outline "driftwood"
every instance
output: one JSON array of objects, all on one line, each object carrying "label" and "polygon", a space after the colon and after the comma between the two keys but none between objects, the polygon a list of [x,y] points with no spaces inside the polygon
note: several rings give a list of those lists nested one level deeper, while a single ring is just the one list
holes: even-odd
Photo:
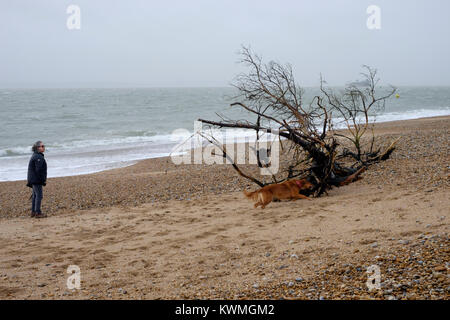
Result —
[{"label": "driftwood", "polygon": [[[373,131],[373,123],[370,119],[371,115],[383,109],[387,99],[395,93],[396,89],[392,87],[388,93],[379,97],[376,93],[376,86],[379,81],[376,77],[376,70],[366,66],[367,73],[362,74],[365,78],[365,87],[348,85],[343,92],[336,94],[330,89],[324,86],[325,82],[321,79],[320,86],[322,95],[315,97],[309,105],[305,105],[302,98],[303,90],[295,83],[291,66],[272,62],[265,64],[245,46],[241,53],[243,63],[250,68],[249,73],[237,76],[234,86],[240,94],[234,98],[238,100],[230,105],[242,108],[256,117],[256,121],[242,120],[231,120],[219,115],[222,121],[199,119],[204,125],[217,128],[235,128],[255,130],[257,141],[260,137],[259,132],[275,133],[291,143],[285,151],[288,155],[296,155],[271,181],[265,182],[259,177],[243,172],[227,153],[225,148],[213,137],[209,137],[208,141],[214,144],[222,150],[222,156],[230,162],[238,174],[260,186],[297,177],[307,179],[316,186],[312,192],[317,197],[334,186],[342,186],[358,180],[360,176],[371,164],[388,159],[395,149],[396,140],[381,152],[381,148],[375,149],[375,137]],[[338,116],[346,126],[346,132],[335,129],[334,121]],[[370,143],[364,145],[364,135],[371,133]],[[257,151],[258,167],[263,167],[258,149]],[[341,148],[346,140],[351,147]],[[349,160],[354,161],[353,165],[348,165]]]}]

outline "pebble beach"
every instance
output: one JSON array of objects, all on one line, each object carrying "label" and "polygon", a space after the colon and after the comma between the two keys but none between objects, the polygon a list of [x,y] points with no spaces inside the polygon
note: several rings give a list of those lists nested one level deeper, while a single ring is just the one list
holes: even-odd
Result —
[{"label": "pebble beach", "polygon": [[[132,166],[85,175],[49,179],[44,189],[43,210],[49,217],[45,219],[30,219],[29,214],[30,190],[24,181],[0,182],[0,299],[387,299],[449,299],[450,295],[448,222],[450,209],[450,116],[378,123],[375,130],[378,141],[385,146],[395,139],[400,138],[390,158],[372,166],[362,175],[363,179],[346,186],[330,190],[327,195],[308,201],[291,201],[273,202],[264,209],[256,209],[242,194],[243,189],[256,189],[255,185],[238,175],[230,165],[174,165],[169,157],[144,160]],[[69,265],[79,265],[82,274],[81,289],[69,290],[66,285],[67,275],[66,270]],[[369,266],[379,267],[381,280],[378,289],[368,289]]]}]

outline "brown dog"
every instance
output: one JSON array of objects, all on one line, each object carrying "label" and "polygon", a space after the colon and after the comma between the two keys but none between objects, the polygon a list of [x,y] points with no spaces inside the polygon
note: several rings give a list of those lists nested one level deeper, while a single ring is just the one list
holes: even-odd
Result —
[{"label": "brown dog", "polygon": [[300,180],[292,179],[279,184],[274,184],[265,186],[260,189],[253,192],[247,192],[245,189],[244,192],[245,196],[254,200],[255,202],[254,206],[256,209],[260,204],[262,209],[273,200],[276,199],[282,200],[283,199],[305,199],[312,200],[304,195],[299,193],[300,190],[305,190],[309,189],[313,187],[313,185],[305,179]]}]

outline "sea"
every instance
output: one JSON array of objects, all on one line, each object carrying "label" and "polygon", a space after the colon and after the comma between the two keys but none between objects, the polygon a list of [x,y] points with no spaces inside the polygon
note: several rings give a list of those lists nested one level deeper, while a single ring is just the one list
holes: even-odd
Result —
[{"label": "sea", "polygon": [[[130,88],[30,89],[0,89],[0,181],[26,180],[28,163],[33,143],[41,139],[46,147],[45,155],[48,166],[48,177],[58,177],[85,174],[132,165],[139,160],[167,156],[178,151],[174,148],[193,134],[195,121],[200,118],[210,120],[233,119],[254,121],[256,117],[238,107],[230,107],[231,103],[236,101],[237,90],[229,86],[222,88]],[[387,101],[384,109],[376,118],[376,122],[382,122],[426,117],[450,115],[450,87],[398,87],[397,96],[393,96]],[[303,101],[307,103],[320,92],[318,88],[305,88]],[[255,133],[244,130],[233,130],[232,135],[237,139],[246,139]]]}]

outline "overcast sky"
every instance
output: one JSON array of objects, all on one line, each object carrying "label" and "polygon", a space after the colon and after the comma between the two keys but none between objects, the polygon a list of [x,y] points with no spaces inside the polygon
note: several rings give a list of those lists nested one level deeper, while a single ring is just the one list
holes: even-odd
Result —
[{"label": "overcast sky", "polygon": [[[283,63],[288,62],[293,66],[297,81],[304,86],[317,86],[320,72],[331,85],[338,85],[358,78],[362,63],[376,67],[383,81],[396,85],[450,85],[450,0],[413,1],[391,0],[270,1],[220,0],[199,1],[107,0],[0,0],[0,87],[57,87],[142,86],[161,87],[184,86],[228,86],[236,74],[245,70],[237,62],[240,45],[248,45],[266,60],[276,60]],[[81,10],[81,30],[68,30],[66,23],[70,15],[65,12],[70,4],[78,5]],[[380,9],[380,29],[369,30],[366,23],[370,15],[366,12],[368,5],[377,5]]]}]

